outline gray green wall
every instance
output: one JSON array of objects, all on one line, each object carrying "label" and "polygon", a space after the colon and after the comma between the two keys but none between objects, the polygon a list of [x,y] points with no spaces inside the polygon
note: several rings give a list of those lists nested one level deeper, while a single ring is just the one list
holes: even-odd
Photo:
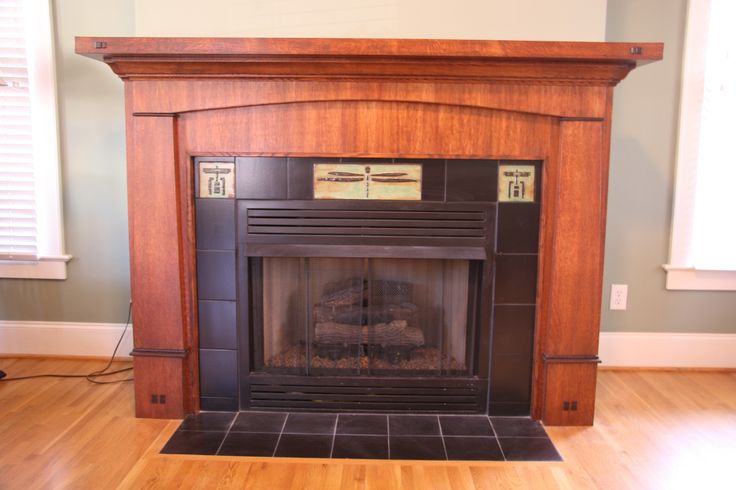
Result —
[{"label": "gray green wall", "polygon": [[[122,82],[105,65],[73,54],[73,37],[79,35],[131,36],[140,35],[426,37],[559,40],[588,40],[665,41],[665,61],[636,70],[616,89],[603,317],[604,331],[736,332],[734,293],[665,292],[662,265],[667,261],[681,49],[686,0],[610,0],[606,9],[606,0],[559,0],[555,2],[488,0],[464,0],[463,5],[436,0],[357,1],[349,6],[336,0],[315,0],[306,11],[295,2],[274,2],[218,0],[203,3],[192,0],[106,0],[55,0],[57,68],[59,87],[63,193],[66,252],[73,256],[66,281],[0,280],[0,320],[21,320],[123,323],[129,294]],[[609,283],[629,283],[629,311],[609,312],[607,308]],[[289,15],[277,12],[277,8],[292,10]]]},{"label": "gray green wall", "polygon": [[[687,0],[609,0],[606,33],[606,41],[661,41],[665,43],[664,60],[635,70],[615,89],[614,101],[603,305],[602,310],[602,331],[689,332],[736,333],[736,292],[698,291],[668,291],[664,288],[665,272],[661,266],[669,261],[669,244],[676,151],[681,64],[687,6]],[[628,309],[624,311],[610,311],[608,303],[611,283],[628,284]]]}]

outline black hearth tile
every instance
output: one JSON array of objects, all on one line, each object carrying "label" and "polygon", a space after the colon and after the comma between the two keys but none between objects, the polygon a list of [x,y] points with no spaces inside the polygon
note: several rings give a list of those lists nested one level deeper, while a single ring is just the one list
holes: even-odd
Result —
[{"label": "black hearth tile", "polygon": [[183,421],[178,430],[212,431],[227,431],[236,415],[234,412],[201,412],[198,414],[188,415]]},{"label": "black hearth tile", "polygon": [[341,434],[383,435],[387,434],[388,417],[384,415],[358,414],[339,414],[336,433]]},{"label": "black hearth tile", "polygon": [[334,433],[337,416],[336,414],[312,413],[289,413],[284,428],[284,433],[301,434],[328,434],[332,435]]},{"label": "black hearth tile", "polygon": [[439,416],[443,436],[494,436],[487,416]]},{"label": "black hearth tile", "polygon": [[202,396],[225,397],[236,397],[238,393],[237,378],[237,351],[233,350],[222,350],[200,349],[200,391]]},{"label": "black hearth tile", "polygon": [[532,349],[532,339],[535,321],[535,306],[531,305],[497,305],[494,309],[493,348],[493,354],[525,354],[531,357]]},{"label": "black hearth tile", "polygon": [[317,162],[337,162],[339,159],[322,159],[300,158],[293,158],[289,157],[287,165],[288,183],[288,198],[294,200],[313,199],[313,164]]},{"label": "black hearth tile", "polygon": [[214,455],[217,451],[226,434],[225,430],[221,432],[205,431],[187,431],[177,430],[166,444],[160,452],[164,454],[189,454]]},{"label": "black hearth tile", "polygon": [[279,434],[271,433],[231,432],[225,438],[223,443],[217,454],[222,455],[249,456],[273,456],[279,436]]},{"label": "black hearth tile", "polygon": [[237,349],[236,322],[236,302],[232,301],[214,301],[202,300],[198,302],[199,326],[199,338],[200,348],[215,349]]},{"label": "black hearth tile", "polygon": [[539,235],[539,203],[500,203],[498,210],[497,251],[503,253],[538,253]]},{"label": "black hearth tile", "polygon": [[496,304],[534,304],[536,300],[537,255],[507,255],[499,254],[496,259],[495,298]]},{"label": "black hearth tile", "polygon": [[271,433],[280,433],[283,429],[287,414],[275,412],[251,412],[248,411],[239,413],[231,428],[231,432],[248,432]]},{"label": "black hearth tile", "polygon": [[236,243],[235,234],[235,199],[197,199],[195,203],[196,211],[196,249],[201,250],[235,250]]},{"label": "black hearth tile", "polygon": [[333,439],[333,435],[297,434],[287,434],[282,434],[277,446],[275,456],[280,457],[296,457],[319,458],[330,458]]},{"label": "black hearth tile", "polygon": [[332,458],[347,458],[370,459],[388,459],[388,438],[384,436],[352,435],[336,435],[332,452]]},{"label": "black hearth tile", "polygon": [[232,251],[197,251],[197,267],[198,295],[199,299],[214,300],[236,300],[236,280],[235,253]]},{"label": "black hearth tile", "polygon": [[504,458],[497,440],[492,437],[463,437],[445,436],[444,440],[448,458],[450,460],[470,460],[493,461],[503,461]]},{"label": "black hearth tile", "polygon": [[213,411],[222,411],[237,412],[239,408],[238,399],[233,397],[200,397],[200,407],[202,410]]},{"label": "black hearth tile", "polygon": [[505,457],[506,461],[561,461],[562,459],[551,441],[546,438],[509,438],[499,437],[499,441]]},{"label": "black hearth tile", "polygon": [[443,442],[441,437],[401,436],[392,436],[389,437],[390,459],[395,460],[407,459],[408,460],[447,460]]},{"label": "black hearth tile", "polygon": [[440,436],[440,428],[437,416],[423,415],[389,415],[389,434],[392,436]]},{"label": "black hearth tile", "polygon": [[447,160],[446,197],[448,202],[459,201],[497,201],[497,184],[498,162],[493,160]]},{"label": "black hearth tile", "polygon": [[287,161],[285,157],[238,157],[236,161],[237,195],[238,199],[287,199]]},{"label": "black hearth tile", "polygon": [[499,437],[547,437],[546,432],[540,422],[527,417],[491,417],[490,419],[496,434]]},{"label": "black hearth tile", "polygon": [[489,406],[489,415],[494,416],[530,416],[530,402],[491,402]]},{"label": "black hearth tile", "polygon": [[531,355],[519,355],[515,354],[507,355],[503,354],[494,356],[492,360],[491,381],[491,401],[496,402],[528,402],[530,399],[531,387]]}]

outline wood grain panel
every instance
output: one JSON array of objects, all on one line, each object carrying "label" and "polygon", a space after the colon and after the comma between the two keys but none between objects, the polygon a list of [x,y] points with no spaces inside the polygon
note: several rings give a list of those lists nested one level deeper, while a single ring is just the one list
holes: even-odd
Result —
[{"label": "wood grain panel", "polygon": [[370,80],[362,81],[345,81],[247,80],[137,80],[130,84],[137,97],[132,110],[136,113],[175,113],[246,106],[306,102],[349,100],[397,102],[420,102],[515,111],[533,114],[573,117],[600,118],[605,116],[604,94],[607,88],[598,86],[558,85],[530,85],[487,83],[436,83]]},{"label": "wood grain panel", "polygon": [[551,426],[562,425],[566,426],[575,425],[592,425],[594,418],[597,362],[547,362],[545,366],[546,370],[545,381],[545,399],[542,419],[545,424]]},{"label": "wood grain panel", "polygon": [[184,399],[184,395],[189,393],[184,389],[183,357],[135,356],[133,364],[135,373],[143,375],[136,376],[135,391],[135,411],[137,417],[179,419],[184,417],[186,413],[185,407],[189,406]]},{"label": "wood grain panel", "polygon": [[455,157],[509,157],[538,159],[547,153],[552,118],[497,111],[430,104],[355,101],[275,105],[188,113],[181,116],[183,141],[189,154],[294,154],[336,156],[380,156],[450,158]]},{"label": "wood grain panel", "polygon": [[179,248],[180,226],[175,155],[175,117],[134,117],[129,127],[130,141],[128,164],[128,187],[131,282],[133,304],[134,346],[142,348],[168,348],[181,349],[185,347],[183,334],[181,257]]},{"label": "wood grain panel", "polygon": [[597,353],[600,315],[603,256],[602,247],[604,236],[602,229],[605,200],[603,157],[603,124],[598,122],[562,121],[560,131],[559,176],[554,189],[546,189],[555,195],[555,230],[551,244],[551,253],[545,258],[552,261],[546,298],[548,310],[546,318],[548,329],[544,350],[546,354],[563,355],[588,355]]}]

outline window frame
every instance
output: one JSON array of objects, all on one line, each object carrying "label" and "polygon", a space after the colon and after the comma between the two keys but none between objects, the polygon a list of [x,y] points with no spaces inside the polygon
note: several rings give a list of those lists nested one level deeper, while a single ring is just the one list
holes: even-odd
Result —
[{"label": "window frame", "polygon": [[[27,45],[29,88],[31,103],[34,166],[37,222],[36,226],[37,260],[0,260],[0,278],[57,279],[62,280],[67,278],[66,264],[72,257],[64,253],[63,226],[61,194],[58,112],[52,12],[49,0],[23,0]],[[44,144],[35,144],[42,140]]]},{"label": "window frame", "polygon": [[662,266],[666,272],[666,289],[671,290],[710,290],[731,291],[736,290],[736,271],[724,270],[699,269],[695,267],[691,252],[693,239],[695,202],[694,183],[697,176],[698,137],[700,129],[700,117],[704,87],[705,69],[705,47],[707,43],[708,22],[711,0],[700,0],[688,2],[687,25],[684,46],[677,148],[669,263]]}]

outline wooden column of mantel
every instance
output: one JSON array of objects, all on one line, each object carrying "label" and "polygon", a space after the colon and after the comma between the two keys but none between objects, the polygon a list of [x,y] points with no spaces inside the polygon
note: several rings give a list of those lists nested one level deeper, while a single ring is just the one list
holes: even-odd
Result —
[{"label": "wooden column of mantel", "polygon": [[[76,40],[76,52],[105,62],[125,81],[128,155],[130,244],[135,334],[136,412],[139,417],[177,418],[198,410],[198,350],[191,155],[239,155],[243,154],[464,158],[518,158],[543,160],[543,189],[534,362],[532,415],[550,425],[587,425],[593,421],[601,296],[611,112],[613,87],[638,65],[662,58],[662,43],[586,43],[418,40],[142,38],[81,37]],[[577,410],[565,410],[574,400]]]}]

